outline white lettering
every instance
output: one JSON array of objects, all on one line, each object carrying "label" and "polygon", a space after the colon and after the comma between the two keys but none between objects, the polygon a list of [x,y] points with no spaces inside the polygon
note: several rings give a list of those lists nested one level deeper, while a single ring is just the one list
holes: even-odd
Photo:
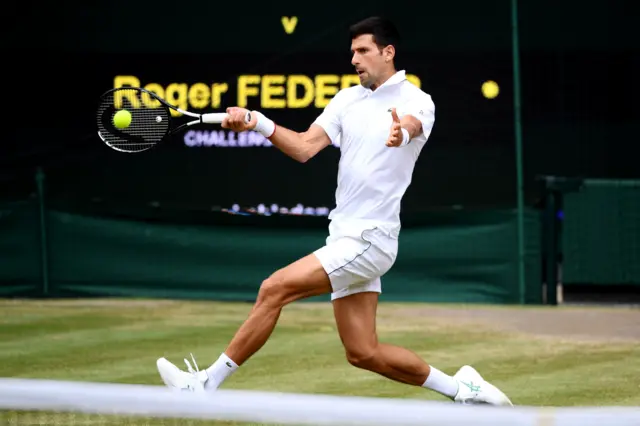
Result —
[{"label": "white lettering", "polygon": [[[240,148],[263,147],[271,147],[274,145],[271,142],[259,133],[252,131],[238,133],[226,130],[189,130],[184,135],[184,144],[188,147],[217,147]],[[340,135],[332,145],[336,148],[340,148]]]},{"label": "white lettering", "polygon": [[188,147],[220,147],[239,148],[262,147],[271,147],[272,143],[259,133],[255,132],[248,132],[236,133],[232,131],[220,130],[189,130],[184,135],[184,144]]},{"label": "white lettering", "polygon": [[[184,133],[184,144],[188,147],[217,147],[240,148],[263,147],[271,147],[274,145],[271,142],[259,133],[252,131],[238,133],[226,130],[190,130]],[[332,144],[333,147],[340,148],[340,134]]]},{"label": "white lettering", "polygon": [[246,132],[242,132],[238,134],[237,135],[237,146],[243,148],[247,147],[248,145],[248,133]]},{"label": "white lettering", "polygon": [[271,204],[261,203],[256,206],[242,207],[235,202],[230,209],[225,210],[236,213],[240,213],[244,212],[254,214],[266,216],[270,216],[274,214],[309,216],[328,216],[330,212],[329,207],[317,207],[305,206],[300,203],[298,203],[294,206],[290,208],[273,203]]},{"label": "white lettering", "polygon": [[229,132],[227,138],[229,148],[230,147],[237,147],[236,133],[234,132]]}]

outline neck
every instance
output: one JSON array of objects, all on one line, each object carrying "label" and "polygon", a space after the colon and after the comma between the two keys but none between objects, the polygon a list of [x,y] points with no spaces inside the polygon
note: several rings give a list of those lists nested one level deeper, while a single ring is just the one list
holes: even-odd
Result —
[{"label": "neck", "polygon": [[370,86],[370,88],[373,92],[375,90],[383,84],[397,72],[394,68],[390,68],[382,73],[382,75],[377,79],[375,83]]}]

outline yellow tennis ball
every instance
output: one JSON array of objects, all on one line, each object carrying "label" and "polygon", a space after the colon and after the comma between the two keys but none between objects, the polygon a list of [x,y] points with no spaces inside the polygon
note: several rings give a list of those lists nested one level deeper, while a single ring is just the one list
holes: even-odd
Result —
[{"label": "yellow tennis ball", "polygon": [[129,111],[122,109],[124,110],[120,110],[114,115],[113,120],[113,122],[116,128],[121,129],[128,127],[131,123],[132,119],[132,115]]},{"label": "yellow tennis ball", "polygon": [[499,88],[498,84],[494,81],[490,80],[486,81],[482,84],[482,92],[485,97],[491,99],[495,98],[499,93]]}]

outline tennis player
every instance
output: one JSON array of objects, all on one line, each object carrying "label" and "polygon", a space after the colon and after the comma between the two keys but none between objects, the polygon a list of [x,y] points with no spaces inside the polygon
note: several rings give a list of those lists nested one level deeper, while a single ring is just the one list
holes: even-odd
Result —
[{"label": "tennis player", "polygon": [[285,154],[302,163],[307,162],[323,149],[339,139],[341,154],[337,179],[336,206],[330,213],[329,235],[324,246],[274,273],[263,281],[251,312],[220,357],[206,370],[196,371],[185,358],[188,371],[183,371],[164,358],[157,359],[157,367],[165,385],[182,390],[215,390],[265,344],[275,327],[283,307],[291,302],[312,296],[331,294],[337,328],[349,363],[396,381],[433,390],[459,403],[474,404],[511,405],[509,398],[501,391],[483,379],[475,369],[465,364],[453,377],[430,365],[408,349],[379,342],[376,331],[376,313],[382,277],[395,263],[401,226],[399,217],[401,200],[411,180],[415,162],[428,139],[434,124],[435,106],[430,96],[408,81],[404,71],[397,71],[394,62],[399,35],[393,24],[385,19],[373,16],[350,27],[352,61],[361,84],[338,91],[323,111],[305,132],[299,133],[278,125],[258,111],[251,111],[249,123],[245,119],[250,111],[236,107],[229,108],[222,127],[238,132],[253,130],[262,134]]}]

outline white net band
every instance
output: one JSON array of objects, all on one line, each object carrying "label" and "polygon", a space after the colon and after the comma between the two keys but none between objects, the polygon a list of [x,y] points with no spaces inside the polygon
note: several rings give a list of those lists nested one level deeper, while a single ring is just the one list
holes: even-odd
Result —
[{"label": "white net band", "polygon": [[366,425],[477,426],[501,425],[518,426],[601,426],[611,424],[618,426],[640,426],[640,408],[622,407],[584,407],[545,409],[530,407],[507,408],[484,406],[464,406],[443,402],[397,399],[278,393],[232,390],[219,390],[214,393],[197,394],[173,392],[162,386],[96,383],[0,378],[0,409],[17,411],[26,410],[84,413],[115,415],[256,422],[268,424],[325,425]]}]

